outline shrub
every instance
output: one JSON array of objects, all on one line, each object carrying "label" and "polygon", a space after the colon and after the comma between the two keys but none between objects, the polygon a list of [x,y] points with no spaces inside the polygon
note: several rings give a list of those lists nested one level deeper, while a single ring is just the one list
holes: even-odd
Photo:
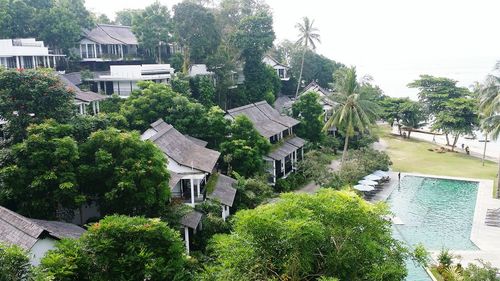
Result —
[{"label": "shrub", "polygon": [[24,250],[17,246],[8,246],[0,243],[0,281],[11,281],[26,280],[30,274],[31,268],[29,261],[28,255]]},{"label": "shrub", "polygon": [[277,180],[275,186],[275,191],[278,192],[287,192],[292,191],[298,189],[307,183],[308,179],[302,173],[298,172],[290,174],[287,178],[282,178]]}]

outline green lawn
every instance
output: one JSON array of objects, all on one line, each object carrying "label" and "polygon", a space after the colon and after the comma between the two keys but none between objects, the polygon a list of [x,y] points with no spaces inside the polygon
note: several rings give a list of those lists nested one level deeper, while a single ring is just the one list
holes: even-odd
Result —
[{"label": "green lawn", "polygon": [[393,163],[392,169],[396,171],[405,172],[411,172],[435,175],[450,176],[470,178],[495,179],[498,168],[498,164],[490,161],[486,161],[483,167],[480,159],[460,153],[450,153],[452,152],[440,153],[434,152],[427,150],[430,148],[436,148],[437,146],[429,143],[412,139],[404,139],[398,136],[390,135],[388,127],[382,127],[381,134],[382,139],[386,141],[388,145],[387,151]]}]

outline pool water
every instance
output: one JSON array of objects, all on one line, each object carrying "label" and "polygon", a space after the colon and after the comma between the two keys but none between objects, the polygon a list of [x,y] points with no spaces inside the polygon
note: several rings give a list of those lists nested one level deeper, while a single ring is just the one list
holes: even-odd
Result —
[{"label": "pool water", "polygon": [[[476,250],[477,248],[470,240],[472,224],[478,187],[478,183],[474,182],[411,176],[404,176],[397,188],[391,194],[387,201],[395,215],[402,224],[394,225],[394,236],[412,247],[421,242],[429,251],[438,251],[444,248],[452,250]],[[411,261],[407,263],[409,272],[407,281],[419,281],[430,280],[423,269],[414,265]]]}]

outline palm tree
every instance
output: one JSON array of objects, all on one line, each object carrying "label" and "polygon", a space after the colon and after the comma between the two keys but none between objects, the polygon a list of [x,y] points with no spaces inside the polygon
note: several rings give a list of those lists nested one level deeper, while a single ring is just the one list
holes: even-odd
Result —
[{"label": "palm tree", "polygon": [[371,125],[375,122],[379,108],[377,104],[372,101],[364,94],[359,92],[359,84],[357,81],[356,71],[355,67],[341,69],[335,73],[335,85],[336,93],[330,97],[336,104],[333,115],[329,119],[324,126],[323,130],[325,131],[334,126],[344,131],[345,139],[343,154],[341,163],[343,164],[347,155],[349,137],[353,136],[356,131],[363,133],[369,130]]},{"label": "palm tree", "polygon": [[[484,86],[480,88],[479,92],[480,98],[480,108],[484,117],[482,121],[482,127],[485,128],[494,140],[498,140],[500,133],[500,77],[490,75],[487,80]],[[497,177],[497,197],[500,197],[500,155],[499,157],[499,165]]]},{"label": "palm tree", "polygon": [[311,21],[308,17],[303,17],[303,23],[296,23],[296,27],[299,31],[299,38],[296,43],[298,45],[303,47],[301,65],[299,78],[295,96],[297,97],[299,90],[303,72],[304,60],[306,51],[308,50],[309,46],[314,50],[316,49],[316,43],[321,43],[320,39],[320,35],[317,33],[319,30],[313,26],[314,20]]}]

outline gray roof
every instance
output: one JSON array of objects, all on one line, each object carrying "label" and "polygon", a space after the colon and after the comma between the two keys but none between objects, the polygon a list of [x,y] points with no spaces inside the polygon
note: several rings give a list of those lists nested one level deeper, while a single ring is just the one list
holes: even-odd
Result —
[{"label": "gray roof", "polygon": [[195,169],[206,172],[211,173],[220,155],[220,153],[214,150],[208,149],[194,142],[176,130],[172,125],[168,124],[161,119],[151,124],[151,129],[148,129],[143,135],[143,139],[148,139],[156,144],[166,155],[174,160],[178,163],[187,167],[192,167]]},{"label": "gray roof", "polygon": [[181,218],[181,225],[188,227],[192,229],[196,229],[200,222],[202,217],[202,214],[196,211],[192,210]]},{"label": "gray roof", "polygon": [[281,160],[295,151],[300,148],[304,146],[305,142],[304,140],[298,137],[293,137],[293,138],[286,140],[283,144],[276,148],[267,155],[270,158],[276,160]]},{"label": "gray roof", "polygon": [[289,128],[299,123],[299,121],[287,116],[283,116],[277,111],[273,108],[265,101],[261,101],[261,102],[250,104],[240,107],[228,110],[227,114],[233,118],[240,115],[244,115],[249,118],[252,122],[256,130],[263,136],[267,138],[275,135],[280,133]]},{"label": "gray roof", "polygon": [[[107,97],[103,95],[89,91],[83,91],[79,88],[75,82],[78,82],[79,76],[80,75],[70,74],[58,74],[59,78],[67,88],[75,93],[75,99],[80,101],[87,102],[97,101],[106,99]],[[81,79],[80,82],[81,84]]]},{"label": "gray roof", "polygon": [[131,27],[127,26],[114,25],[104,24],[98,24],[95,28],[89,31],[84,31],[84,36],[90,40],[99,44],[113,44],[134,45],[138,44],[137,38],[132,31]]},{"label": "gray roof", "polygon": [[56,239],[69,238],[77,238],[83,234],[85,230],[73,224],[61,222],[49,221],[30,219],[0,206],[0,242],[2,242],[13,245],[17,245],[27,250],[31,249],[36,242],[44,235],[48,235]]},{"label": "gray roof", "polygon": [[183,175],[178,173],[172,172],[174,171],[169,171],[170,177],[169,182],[169,186],[172,188],[182,179]]},{"label": "gray roof", "polygon": [[208,142],[205,141],[188,135],[185,135],[186,137],[195,143],[201,146],[206,147],[208,143]]},{"label": "gray roof", "polygon": [[214,191],[211,194],[207,196],[208,198],[215,199],[221,203],[232,208],[234,201],[237,189],[233,188],[237,181],[230,177],[220,174],[219,173]]},{"label": "gray roof", "polygon": [[292,108],[293,100],[288,96],[280,96],[275,100],[274,104],[274,108],[280,113],[286,112]]}]

